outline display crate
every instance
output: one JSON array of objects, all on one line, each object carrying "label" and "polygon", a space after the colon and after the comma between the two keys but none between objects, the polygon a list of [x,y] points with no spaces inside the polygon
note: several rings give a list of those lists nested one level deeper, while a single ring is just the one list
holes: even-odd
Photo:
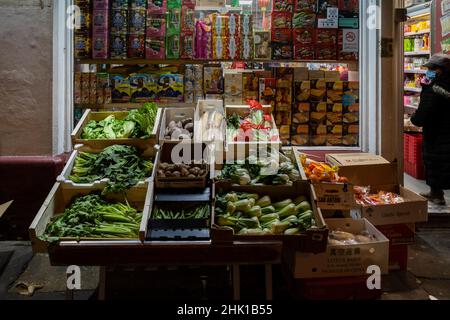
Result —
[{"label": "display crate", "polygon": [[256,236],[238,235],[230,228],[219,226],[215,224],[215,201],[213,201],[212,227],[211,236],[213,243],[229,243],[233,241],[283,241],[284,250],[290,251],[311,252],[317,253],[326,251],[328,236],[328,229],[324,219],[320,210],[316,205],[316,198],[313,190],[308,183],[296,183],[292,186],[234,186],[227,182],[216,182],[213,186],[213,193],[214,199],[219,192],[232,192],[230,191],[240,192],[255,193],[261,196],[269,195],[273,202],[280,201],[290,198],[294,199],[302,195],[306,196],[311,205],[314,217],[317,227],[309,229],[299,235],[288,236],[286,235],[266,235]]},{"label": "display crate", "polygon": [[143,139],[139,138],[117,139],[82,139],[82,134],[85,126],[92,120],[99,121],[104,119],[113,114],[118,119],[123,119],[128,115],[129,111],[104,111],[94,112],[90,109],[86,109],[82,117],[73,131],[71,135],[72,143],[74,146],[80,144],[89,147],[94,150],[104,149],[104,148],[115,144],[130,145],[143,149],[154,146],[154,145],[158,144],[158,137],[162,113],[162,109],[158,107],[158,109],[152,133],[148,138]]},{"label": "display crate", "polygon": [[404,134],[404,145],[405,161],[404,165],[406,173],[417,179],[422,180],[425,178],[425,169],[423,161],[423,151],[422,153],[423,135],[421,134]]},{"label": "display crate", "polygon": [[178,143],[182,140],[178,139],[166,139],[165,134],[166,128],[172,120],[176,122],[181,121],[187,118],[191,118],[194,124],[193,130],[193,134],[191,139],[182,139],[190,142],[194,138],[197,130],[194,122],[195,112],[195,108],[187,107],[178,107],[172,108],[164,108],[162,115],[160,130],[159,139],[159,144],[170,143]]},{"label": "display crate", "polygon": [[[41,239],[50,220],[57,215],[63,213],[74,197],[79,196],[87,195],[93,192],[101,192],[102,188],[98,185],[91,188],[77,188],[69,187],[57,182],[53,187],[47,197],[33,221],[29,229],[29,233],[34,253],[43,253],[47,252],[49,246],[63,246],[66,242],[75,243],[81,246],[89,246],[93,242],[97,245],[108,245],[113,242],[126,244],[135,243],[140,243],[146,227],[146,224],[141,223],[139,235],[136,239],[112,238],[85,238],[67,237],[61,238],[55,242],[46,241]],[[132,188],[120,194],[109,194],[107,197],[113,200],[123,201],[127,200],[132,206],[142,211],[142,221],[149,216],[149,212],[151,208],[150,198],[148,193],[152,191],[152,187],[150,183],[149,188]]]},{"label": "display crate", "polygon": [[[100,188],[104,188],[106,185],[109,179],[105,178],[106,179],[97,180],[91,183],[77,183],[73,182],[70,178],[76,159],[81,152],[99,153],[105,149],[96,150],[92,150],[86,146],[81,146],[73,151],[64,168],[60,175],[57,177],[57,181],[69,187],[78,188],[93,188],[97,186]],[[150,147],[143,150],[141,155],[145,160],[153,159],[153,169],[150,176],[140,181],[136,185],[136,187],[147,188],[149,183],[154,180],[156,174],[157,162],[159,150],[159,146],[158,145]]]}]

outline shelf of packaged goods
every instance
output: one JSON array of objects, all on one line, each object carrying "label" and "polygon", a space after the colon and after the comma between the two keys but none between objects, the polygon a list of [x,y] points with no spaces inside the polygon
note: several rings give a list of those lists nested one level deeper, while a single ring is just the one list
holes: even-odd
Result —
[{"label": "shelf of packaged goods", "polygon": [[405,104],[407,105],[403,105],[407,108],[416,109],[418,108],[418,106],[412,105]]},{"label": "shelf of packaged goods", "polygon": [[431,30],[429,29],[424,29],[426,30],[422,30],[415,32],[407,32],[403,35],[406,37],[421,35],[427,34],[431,33]]},{"label": "shelf of packaged goods", "polygon": [[427,1],[429,2],[417,4],[407,8],[407,16],[411,19],[413,19],[431,15],[431,9],[432,1]]},{"label": "shelf of packaged goods", "polygon": [[423,90],[420,88],[404,87],[404,91],[413,92],[419,93]]},{"label": "shelf of packaged goods", "polygon": [[[226,62],[230,63],[245,60],[191,60],[182,59],[164,60],[135,59],[134,59],[75,59],[75,64],[99,64],[97,65],[106,64],[129,65],[143,65],[147,64],[160,65],[176,65],[199,64],[212,64]],[[268,64],[287,63],[323,63],[338,64],[357,65],[359,61],[353,60],[246,60],[244,61],[248,63],[264,63]]]},{"label": "shelf of packaged goods", "polygon": [[416,69],[418,70],[406,69],[405,68],[404,73],[411,74],[425,74],[426,72],[426,70]]},{"label": "shelf of packaged goods", "polygon": [[429,51],[418,51],[416,52],[405,52],[404,55],[407,56],[414,56],[425,55],[429,55],[432,53]]}]

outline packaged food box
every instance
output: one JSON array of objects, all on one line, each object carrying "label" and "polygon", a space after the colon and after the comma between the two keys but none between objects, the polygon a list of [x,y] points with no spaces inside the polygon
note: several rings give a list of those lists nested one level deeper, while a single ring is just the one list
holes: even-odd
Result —
[{"label": "packaged food box", "polygon": [[105,102],[105,89],[109,88],[109,74],[107,73],[97,73],[97,104],[104,104]]},{"label": "packaged food box", "polygon": [[359,112],[359,82],[344,82],[344,91],[342,101],[343,99],[343,104],[344,112]]},{"label": "packaged food box", "polygon": [[273,9],[272,11],[291,12],[293,11],[294,4],[294,0],[274,0],[273,3]]},{"label": "packaged food box", "polygon": [[298,44],[299,45],[313,45],[315,42],[315,34],[316,30],[312,28],[305,28],[301,29],[294,29],[294,42]]},{"label": "packaged food box", "polygon": [[89,58],[91,55],[91,48],[92,44],[91,39],[89,35],[89,33],[76,31],[74,34],[74,54],[75,58]]},{"label": "packaged food box", "polygon": [[212,41],[213,55],[213,59],[218,60],[226,60],[227,58],[227,38],[223,36],[215,36],[213,35]]},{"label": "packaged food box", "polygon": [[166,58],[169,59],[178,59],[180,56],[180,35],[178,34],[173,34],[169,35],[169,32],[166,36]]},{"label": "packaged food box", "polygon": [[290,12],[272,12],[271,16],[272,22],[272,29],[279,29],[292,28],[292,13]]},{"label": "packaged food box", "polygon": [[241,58],[244,60],[250,60],[254,58],[254,48],[253,37],[244,35],[244,36],[240,38],[241,40],[241,54],[242,54]]},{"label": "packaged food box", "polygon": [[337,44],[337,30],[335,29],[316,29],[316,39],[315,43],[320,46],[328,46],[332,47],[333,46],[335,47]]},{"label": "packaged food box", "polygon": [[244,73],[243,76],[243,97],[244,101],[247,99],[257,99],[259,95],[259,80],[257,76],[253,73]]},{"label": "packaged food box", "polygon": [[[342,125],[343,121],[343,115],[342,113],[334,112],[327,112],[327,125]],[[342,136],[342,129],[341,127],[340,133]]]},{"label": "packaged food box", "polygon": [[227,16],[226,35],[231,37],[232,36],[240,36],[241,25],[240,22],[241,15],[236,13],[228,13]]},{"label": "packaged food box", "polygon": [[167,25],[166,32],[168,36],[177,35],[179,36],[181,31],[181,8],[175,8],[168,11],[166,21]]},{"label": "packaged food box", "polygon": [[270,60],[271,58],[271,46],[270,48],[271,40],[271,35],[270,31],[259,30],[254,32],[254,45],[255,59]]},{"label": "packaged food box", "polygon": [[130,2],[130,7],[132,10],[137,9],[146,9],[147,7],[147,0],[129,0]]},{"label": "packaged food box", "polygon": [[93,10],[93,15],[92,30],[93,34],[107,34],[109,30],[109,11],[107,10]]},{"label": "packaged food box", "polygon": [[77,31],[82,32],[90,32],[92,21],[92,17],[90,7],[89,5],[80,5],[79,8],[80,17],[79,23],[80,21],[79,29],[78,27]]},{"label": "packaged food box", "polygon": [[275,60],[285,60],[292,59],[293,54],[292,45],[289,43],[281,43],[276,42],[272,43],[272,58]]},{"label": "packaged food box", "polygon": [[270,105],[275,108],[276,98],[276,79],[274,78],[259,78],[259,100],[261,104],[266,105]]},{"label": "packaged food box", "polygon": [[[180,0],[166,0],[167,2],[167,9],[177,9],[182,7],[182,1]],[[172,10],[168,10],[169,12]]]},{"label": "packaged food box", "polygon": [[359,117],[359,112],[347,112],[343,114],[343,122],[346,124],[354,124],[359,123],[360,115]]},{"label": "packaged food box", "polygon": [[342,99],[344,91],[344,83],[341,81],[334,81],[330,82],[327,82],[327,102],[331,104],[334,103],[342,103]]},{"label": "packaged food box", "polygon": [[212,16],[212,30],[213,36],[220,37],[226,36],[226,32],[227,18],[228,18],[226,15],[218,13],[213,13]]},{"label": "packaged food box", "polygon": [[193,59],[194,49],[194,36],[193,32],[182,32],[181,37],[181,52],[180,57],[183,59]]},{"label": "packaged food box", "polygon": [[111,84],[112,90],[112,98],[113,102],[126,102],[130,100],[131,93],[131,89],[129,81],[129,79],[123,75],[116,74],[111,74],[110,77]]},{"label": "packaged food box", "polygon": [[158,95],[162,100],[169,101],[181,102],[185,99],[183,98],[184,88],[184,84],[183,75],[179,74],[164,74],[159,77],[158,86],[159,84],[159,90]]},{"label": "packaged food box", "polygon": [[337,58],[337,48],[333,46],[320,46],[316,47],[316,59],[319,60],[336,60]]},{"label": "packaged food box", "polygon": [[243,84],[242,73],[225,73],[225,105],[242,105],[243,101]]},{"label": "packaged food box", "polygon": [[292,120],[294,124],[306,124],[310,123],[310,113],[308,112],[298,112],[293,114],[293,120]]},{"label": "packaged food box", "polygon": [[126,34],[128,31],[128,10],[126,9],[113,9],[111,12],[111,30],[110,30],[112,34],[117,34],[121,33]]},{"label": "packaged food box", "polygon": [[75,72],[74,75],[74,104],[77,105],[81,104],[81,98],[82,100],[81,94],[82,96],[81,90],[82,92],[81,76],[81,72]]},{"label": "packaged food box", "polygon": [[291,43],[292,41],[292,30],[288,28],[282,28],[284,29],[279,28],[281,29],[273,29],[272,31],[271,38],[272,42],[283,43]]},{"label": "packaged food box", "polygon": [[195,4],[193,5],[183,4],[181,15],[181,30],[184,32],[194,32],[195,28]]},{"label": "packaged food box", "polygon": [[167,5],[166,0],[147,0],[147,14],[150,15],[155,14],[159,14],[161,15],[166,14]]},{"label": "packaged food box", "polygon": [[104,10],[108,11],[110,2],[110,0],[95,0],[97,1],[93,1],[93,10]]},{"label": "packaged food box", "polygon": [[311,102],[325,102],[327,101],[326,90],[326,82],[321,80],[311,80],[311,84],[310,99]]},{"label": "packaged food box", "polygon": [[296,42],[294,44],[294,59],[299,60],[314,60],[315,58],[315,49],[313,45],[303,45]]},{"label": "packaged food box", "polygon": [[279,129],[280,137],[280,138],[282,145],[290,145],[291,136],[290,133],[290,125],[280,125]]},{"label": "packaged food box", "polygon": [[293,14],[293,18],[292,22],[293,28],[315,28],[316,26],[316,15],[314,12],[302,11],[301,12],[297,12]]},{"label": "packaged food box", "polygon": [[[327,113],[326,111],[324,112],[311,111],[310,118],[310,122],[315,124],[326,125],[327,117]],[[326,130],[325,130],[321,132],[323,132],[324,135],[326,132]]]},{"label": "packaged food box", "polygon": [[310,144],[313,146],[326,146],[327,144],[327,136],[326,134],[324,135],[311,135],[310,140]]},{"label": "packaged food box", "polygon": [[103,32],[105,33],[94,33],[92,36],[92,58],[95,59],[107,59],[109,55],[109,37],[107,32]]},{"label": "packaged food box", "polygon": [[299,81],[295,82],[295,89],[294,87],[295,93],[295,98],[296,102],[307,102],[310,100],[311,92],[311,81],[307,80],[305,81]]},{"label": "packaged food box", "polygon": [[145,35],[143,34],[129,34],[128,37],[128,57],[131,58],[144,58],[145,54]]},{"label": "packaged food box", "polygon": [[295,12],[316,12],[317,6],[317,1],[315,0],[295,0],[295,4],[294,9]]},{"label": "packaged food box", "polygon": [[155,38],[156,37],[164,37],[166,33],[166,20],[164,15],[147,15],[146,32],[147,39]]},{"label": "packaged food box", "polygon": [[240,59],[241,55],[241,41],[239,36],[227,36],[226,39],[226,45],[227,55],[226,53],[227,59],[233,60]]},{"label": "packaged food box", "polygon": [[275,122],[278,126],[287,125],[285,126],[290,126],[292,121],[291,118],[291,111],[276,111],[275,114]]},{"label": "packaged food box", "polygon": [[152,39],[146,39],[146,44],[145,48],[146,54],[146,59],[164,59],[165,57],[165,38],[154,38]]},{"label": "packaged food box", "polygon": [[204,89],[205,93],[210,94],[222,94],[224,90],[223,86],[223,82],[222,69],[220,66],[205,66],[204,69]]},{"label": "packaged food box", "polygon": [[277,80],[276,97],[276,109],[280,111],[290,111],[291,109],[293,99],[292,98],[292,88],[291,81],[282,80]]},{"label": "packaged food box", "polygon": [[133,9],[129,11],[129,32],[133,34],[143,34],[146,30],[146,10],[144,9]]},{"label": "packaged food box", "polygon": [[253,33],[253,16],[250,14],[242,14],[240,17],[240,27],[241,35],[245,37],[242,38],[248,37],[252,37]]},{"label": "packaged food box", "polygon": [[127,9],[129,6],[129,0],[109,0],[111,1],[111,5],[112,9]]},{"label": "packaged food box", "polygon": [[148,82],[148,75],[146,74],[132,74],[129,76],[130,90],[130,101],[135,102],[141,102],[150,101],[150,96],[149,92],[146,87],[146,83]]},{"label": "packaged food box", "polygon": [[318,0],[317,8],[318,16],[321,18],[328,18],[328,8],[337,8],[338,4],[338,0]]}]

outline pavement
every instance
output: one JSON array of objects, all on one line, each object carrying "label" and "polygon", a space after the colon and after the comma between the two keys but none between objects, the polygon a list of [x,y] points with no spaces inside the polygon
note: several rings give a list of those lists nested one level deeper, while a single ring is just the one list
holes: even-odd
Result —
[{"label": "pavement", "polygon": [[[383,292],[381,300],[450,300],[450,228],[431,228],[427,226],[418,228],[416,243],[409,248],[408,271],[394,271],[382,279]],[[228,292],[231,293],[226,269],[222,268],[207,270],[187,267],[183,268],[136,270],[132,268],[128,270],[121,270],[121,280],[116,281],[115,288],[111,288],[113,293],[112,298],[119,299],[134,296],[151,299],[157,297],[161,299],[182,298],[187,296],[200,299],[226,299]],[[65,288],[66,284],[66,268],[51,266],[47,255],[43,254],[33,255],[30,243],[25,241],[2,241],[0,245],[0,257],[8,257],[0,277],[0,300],[6,299],[33,300],[63,300],[66,296]],[[99,282],[99,267],[82,267],[82,290],[75,292],[74,299],[79,300],[97,299],[96,289]],[[15,287],[18,283],[39,287],[32,296],[20,295]],[[210,288],[208,292],[202,289],[202,274],[210,273],[207,277],[210,282]],[[144,272],[148,281],[149,275],[155,280],[143,282],[137,275]],[[246,279],[251,278],[256,272],[248,269]],[[124,284],[127,288],[122,294],[120,289]],[[264,297],[263,292],[265,288],[261,287],[261,297]],[[241,278],[245,277],[243,272]]]}]

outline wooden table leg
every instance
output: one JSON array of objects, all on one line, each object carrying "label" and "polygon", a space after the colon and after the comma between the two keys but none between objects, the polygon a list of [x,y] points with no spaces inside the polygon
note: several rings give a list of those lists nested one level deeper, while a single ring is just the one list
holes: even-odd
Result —
[{"label": "wooden table leg", "polygon": [[98,299],[103,301],[106,297],[106,267],[104,266],[100,266],[99,279],[99,284]]},{"label": "wooden table leg", "polygon": [[267,300],[271,301],[273,298],[273,282],[272,269],[272,265],[270,264],[266,264],[265,267],[265,275],[266,295],[266,300]]},{"label": "wooden table leg", "polygon": [[240,300],[240,266],[237,264],[233,264],[233,296],[234,300]]}]

